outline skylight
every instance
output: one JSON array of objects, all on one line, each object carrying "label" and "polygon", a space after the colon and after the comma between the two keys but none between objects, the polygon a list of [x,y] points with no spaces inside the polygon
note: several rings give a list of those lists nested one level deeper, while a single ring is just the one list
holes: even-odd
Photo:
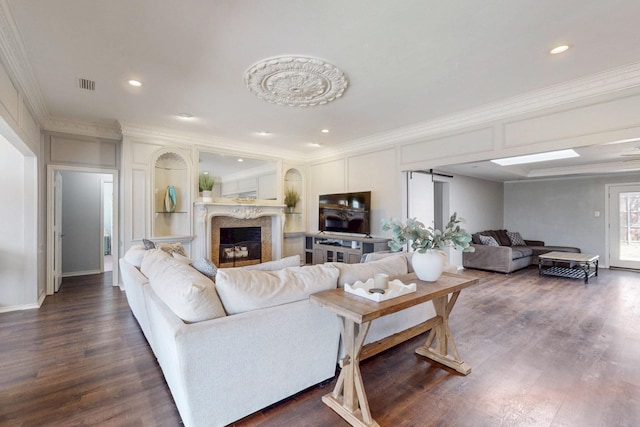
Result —
[{"label": "skylight", "polygon": [[492,160],[490,161],[502,166],[507,166],[511,165],[532,163],[546,161],[564,159],[568,158],[579,157],[579,154],[572,149],[566,149],[568,150],[563,150],[533,154],[513,157]]}]

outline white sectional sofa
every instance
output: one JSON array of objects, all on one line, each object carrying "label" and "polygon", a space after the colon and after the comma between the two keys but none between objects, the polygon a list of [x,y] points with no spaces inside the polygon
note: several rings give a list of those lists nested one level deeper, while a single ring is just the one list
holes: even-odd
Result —
[{"label": "white sectional sofa", "polygon": [[[255,269],[218,269],[214,282],[184,262],[158,249],[146,250],[141,245],[130,249],[120,261],[123,282],[128,302],[160,365],[184,424],[190,427],[227,425],[309,387],[332,378],[341,352],[339,348],[339,323],[335,315],[309,302],[309,294],[357,280],[366,280],[378,271],[394,275],[406,274],[408,270],[406,257],[400,254],[379,259],[366,264],[347,264],[333,263],[300,267],[298,256],[260,265]],[[375,341],[423,322],[435,314],[432,304],[428,303],[376,320],[372,323],[367,342]]]}]

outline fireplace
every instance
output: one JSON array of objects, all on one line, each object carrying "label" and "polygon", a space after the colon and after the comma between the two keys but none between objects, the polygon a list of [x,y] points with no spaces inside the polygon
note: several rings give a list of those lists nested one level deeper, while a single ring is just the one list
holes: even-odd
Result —
[{"label": "fireplace", "polygon": [[[192,258],[202,257],[209,259],[219,267],[225,257],[221,255],[221,229],[234,228],[247,228],[258,227],[260,231],[260,252],[259,259],[250,261],[252,263],[263,262],[281,258],[282,250],[282,242],[284,227],[284,206],[275,204],[239,203],[210,203],[196,202],[196,209],[195,234],[192,249]],[[240,266],[239,261],[244,258],[245,248],[248,256],[250,251],[249,245],[241,244],[240,248],[227,251],[229,258],[234,254],[235,266]]]},{"label": "fireplace", "polygon": [[219,267],[233,267],[242,266],[260,263],[262,261],[261,240],[261,227],[220,227],[219,262]]}]

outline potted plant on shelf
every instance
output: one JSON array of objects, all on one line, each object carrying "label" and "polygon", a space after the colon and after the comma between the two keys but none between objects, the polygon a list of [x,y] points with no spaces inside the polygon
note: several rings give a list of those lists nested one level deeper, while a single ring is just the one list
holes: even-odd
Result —
[{"label": "potted plant on shelf", "polygon": [[294,189],[290,186],[286,191],[284,197],[284,202],[287,207],[289,211],[289,213],[293,213],[298,202],[300,198],[300,194]]},{"label": "potted plant on shelf", "polygon": [[215,183],[215,178],[208,173],[204,172],[199,175],[199,190],[202,194],[203,202],[212,202],[212,190]]},{"label": "potted plant on shelf", "polygon": [[464,220],[454,212],[451,216],[444,231],[428,227],[414,218],[407,219],[405,224],[397,220],[382,219],[382,231],[392,231],[392,237],[388,244],[392,251],[397,251],[409,244],[414,252],[411,260],[413,268],[419,279],[427,281],[436,281],[440,276],[445,266],[446,254],[441,250],[448,246],[463,252],[472,252],[476,249],[470,245],[471,235],[458,224]]}]

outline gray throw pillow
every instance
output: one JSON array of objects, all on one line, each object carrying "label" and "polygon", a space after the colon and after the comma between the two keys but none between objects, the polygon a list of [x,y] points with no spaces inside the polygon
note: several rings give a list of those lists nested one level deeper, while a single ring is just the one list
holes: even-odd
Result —
[{"label": "gray throw pillow", "polygon": [[507,234],[511,242],[512,247],[513,246],[524,246],[527,244],[521,236],[519,232],[507,232]]},{"label": "gray throw pillow", "polygon": [[493,246],[497,247],[499,245],[495,239],[491,236],[489,236],[479,235],[482,245]]},{"label": "gray throw pillow", "polygon": [[215,281],[215,277],[217,272],[217,267],[210,260],[203,258],[199,258],[201,259],[196,260],[191,263],[191,266],[198,271],[212,280]]}]

